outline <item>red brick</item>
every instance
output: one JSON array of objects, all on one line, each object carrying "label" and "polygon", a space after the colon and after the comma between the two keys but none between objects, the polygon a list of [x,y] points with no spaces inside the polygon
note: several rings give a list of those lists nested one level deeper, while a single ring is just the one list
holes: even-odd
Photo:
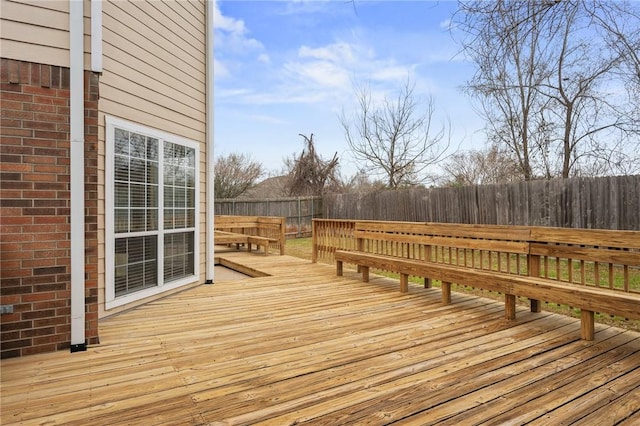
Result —
[{"label": "red brick", "polygon": [[28,347],[32,345],[32,340],[30,339],[21,339],[23,340],[3,341],[2,342],[2,349],[3,353],[4,351],[12,349]]},{"label": "red brick", "polygon": [[[52,88],[34,86],[24,85],[23,88],[23,93],[26,93],[41,96],[53,97],[57,97],[57,91]],[[35,98],[34,96],[34,103],[40,103]]]},{"label": "red brick", "polygon": [[32,170],[32,166],[30,165],[23,164],[9,163],[0,163],[0,170],[7,171],[27,172]]},{"label": "red brick", "polygon": [[10,119],[4,118],[0,120],[0,126],[4,127],[8,127],[21,128],[22,126],[22,121],[17,119]]},{"label": "red brick", "polygon": [[53,122],[59,122],[66,123],[69,121],[69,117],[67,116],[57,114],[53,114],[41,112],[37,112],[35,113],[34,114],[34,120],[38,121]]},{"label": "red brick", "polygon": [[[5,99],[3,95],[1,99],[0,97],[0,108],[8,110],[23,110],[23,103],[15,100],[11,100]],[[30,104],[24,104],[25,105],[32,105]]]},{"label": "red brick", "polygon": [[[55,316],[55,317],[48,318],[44,319],[35,319],[34,322],[34,327],[39,327],[54,326],[65,325],[69,324],[66,317]],[[55,310],[54,312],[54,316],[56,314]]]},{"label": "red brick", "polygon": [[31,268],[38,267],[55,266],[56,264],[56,259],[49,258],[45,258],[43,259],[37,259],[33,260],[31,259],[27,260],[23,260],[21,263],[21,267],[26,269]]},{"label": "red brick", "polygon": [[55,334],[54,335],[38,337],[33,339],[33,344],[36,345],[40,345],[50,343],[63,342],[68,339],[68,335]]},{"label": "red brick", "polygon": [[9,269],[3,268],[2,271],[2,277],[5,278],[25,277],[31,275],[31,271],[22,269]]},{"label": "red brick", "polygon": [[32,130],[28,129],[24,129],[8,128],[2,127],[1,130],[1,134],[4,136],[15,136],[32,137],[34,133]]},{"label": "red brick", "polygon": [[19,84],[11,82],[7,83],[1,83],[0,86],[0,90],[4,92],[22,92],[22,86]]},{"label": "red brick", "polygon": [[35,256],[33,256],[33,252],[29,251],[15,251],[13,252],[2,252],[1,256],[3,260],[12,260],[17,259],[22,260],[27,259],[31,259]]},{"label": "red brick", "polygon": [[2,95],[3,100],[11,100],[29,103],[33,101],[33,96],[30,94],[25,94],[18,92],[13,91],[11,92],[3,92]]},{"label": "red brick", "polygon": [[[14,305],[20,302],[21,300],[20,296],[18,295],[7,295],[4,294],[0,295],[0,304],[5,305]],[[3,316],[3,320],[4,322],[4,318]]]},{"label": "red brick", "polygon": [[23,242],[23,250],[52,250],[57,248],[58,243],[54,241],[41,241],[39,238],[38,241],[32,242]]},{"label": "red brick", "polygon": [[24,128],[27,128],[37,130],[52,131],[56,131],[56,123],[52,122],[38,121],[24,121]]},{"label": "red brick", "polygon": [[49,131],[35,130],[34,133],[34,137],[38,138],[51,139],[61,139],[63,140],[68,139],[69,135],[65,132],[53,131]]},{"label": "red brick", "polygon": [[33,120],[34,116],[34,113],[29,111],[3,109],[1,114],[2,118],[10,118],[22,120]]},{"label": "red brick", "polygon": [[22,301],[25,302],[36,302],[55,299],[55,293],[51,292],[48,292],[44,293],[36,293],[26,294],[22,296]]},{"label": "red brick", "polygon": [[3,332],[8,331],[20,330],[22,329],[31,328],[33,325],[32,321],[23,321],[5,322],[3,321],[0,327],[2,327],[1,328]]},{"label": "red brick", "polygon": [[48,164],[54,164],[57,162],[56,161],[55,157],[47,156],[25,156],[22,160],[26,163]]},{"label": "red brick", "polygon": [[68,106],[69,104],[69,100],[67,99],[52,97],[49,96],[33,95],[33,102],[36,103],[43,104],[47,104],[61,106]]},{"label": "red brick", "polygon": [[33,346],[27,348],[23,348],[21,351],[21,355],[24,356],[33,355],[37,354],[42,353],[52,352],[58,349],[58,345],[54,343],[53,344]]}]

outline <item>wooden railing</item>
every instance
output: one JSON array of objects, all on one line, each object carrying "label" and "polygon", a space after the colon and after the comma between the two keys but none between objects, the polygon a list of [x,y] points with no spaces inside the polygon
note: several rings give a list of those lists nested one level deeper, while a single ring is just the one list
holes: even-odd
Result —
[{"label": "wooden railing", "polygon": [[278,251],[282,255],[284,255],[286,242],[285,235],[285,229],[286,225],[284,217],[249,216],[216,215],[214,218],[214,228],[218,231],[224,231],[266,238],[270,239],[269,247]]},{"label": "wooden railing", "polygon": [[[357,250],[365,252],[519,275],[538,277],[594,288],[604,288],[625,293],[640,294],[640,232],[515,226],[446,224],[378,221],[328,220],[318,219],[313,221],[313,261],[333,262],[333,253],[337,250]],[[533,300],[532,309],[538,310],[537,302]]]}]

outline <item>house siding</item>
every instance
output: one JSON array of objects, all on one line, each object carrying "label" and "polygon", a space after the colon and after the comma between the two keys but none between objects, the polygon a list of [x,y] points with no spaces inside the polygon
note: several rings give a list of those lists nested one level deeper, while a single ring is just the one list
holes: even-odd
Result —
[{"label": "house siding", "polygon": [[[36,63],[65,67],[69,67],[69,0],[0,0],[0,8],[2,12],[2,25],[0,25],[0,37],[2,45],[2,57]],[[85,69],[90,69],[90,0],[84,0],[85,20],[84,24],[85,42]]]},{"label": "house siding", "polygon": [[[109,116],[126,120],[195,141],[200,145],[200,207],[199,230],[200,276],[191,285],[198,285],[205,281],[206,226],[205,222],[206,190],[206,116],[205,112],[206,72],[205,65],[206,43],[205,1],[155,1],[151,2],[103,2],[103,73],[100,79],[99,156],[99,200],[101,219],[104,215],[105,195],[105,117]],[[104,239],[101,237],[100,246],[99,273],[100,317],[110,315],[165,295],[169,292],[123,306],[105,310],[106,291],[105,274]],[[99,235],[106,236],[105,224],[103,219],[99,225]]]},{"label": "house siding", "polygon": [[[0,304],[12,306],[13,313],[2,315],[1,331],[2,335],[1,354],[3,358],[68,348],[70,341],[70,253],[69,76],[69,68],[19,61],[3,58],[1,62],[0,101],[2,116],[0,135]],[[97,187],[96,183],[97,161],[97,75],[87,71],[85,75],[85,98],[86,142],[85,146],[86,202],[86,253],[87,275],[85,291],[86,313],[86,335],[88,343],[98,343],[97,317]]]}]

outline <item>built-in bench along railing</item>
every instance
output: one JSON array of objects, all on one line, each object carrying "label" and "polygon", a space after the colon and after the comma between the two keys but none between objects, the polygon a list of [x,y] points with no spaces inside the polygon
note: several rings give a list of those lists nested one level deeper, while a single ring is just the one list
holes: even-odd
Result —
[{"label": "built-in bench along railing", "polygon": [[[588,338],[593,335],[593,312],[600,312],[640,319],[640,232],[533,227],[398,222],[376,221],[314,220],[313,237],[313,259],[333,262],[338,254],[340,269],[342,261],[358,264],[368,276],[368,267],[401,273],[401,290],[406,286],[407,275],[418,268],[425,278],[425,286],[429,287],[434,276],[458,277],[458,283],[499,291],[505,290],[508,318],[515,315],[515,296],[530,297],[532,311],[540,311],[540,300],[582,308],[583,337]],[[451,283],[443,280],[443,299],[446,303]],[[515,287],[520,289],[521,294],[507,294]],[[507,279],[511,275],[522,277],[517,279]],[[443,265],[440,269],[432,269],[436,265]],[[608,296],[618,294],[615,300]]]}]

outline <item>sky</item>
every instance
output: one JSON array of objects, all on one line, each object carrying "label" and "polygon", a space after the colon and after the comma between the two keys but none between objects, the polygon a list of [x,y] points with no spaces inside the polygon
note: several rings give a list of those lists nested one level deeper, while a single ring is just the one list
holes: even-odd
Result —
[{"label": "sky", "polygon": [[483,147],[482,122],[468,97],[462,91],[462,86],[473,74],[473,66],[464,60],[449,30],[451,18],[456,9],[455,1],[313,0],[278,1],[258,0],[217,0],[214,18],[215,154],[219,156],[233,153],[248,154],[273,176],[283,170],[283,160],[301,152],[305,141],[299,134],[314,135],[316,150],[326,160],[338,153],[343,176],[351,176],[362,167],[351,156],[340,121],[342,110],[348,115],[354,112],[357,99],[354,94],[354,86],[369,86],[374,98],[395,97],[409,77],[415,85],[415,94],[418,99],[434,98],[436,123],[451,122],[451,150]]}]

